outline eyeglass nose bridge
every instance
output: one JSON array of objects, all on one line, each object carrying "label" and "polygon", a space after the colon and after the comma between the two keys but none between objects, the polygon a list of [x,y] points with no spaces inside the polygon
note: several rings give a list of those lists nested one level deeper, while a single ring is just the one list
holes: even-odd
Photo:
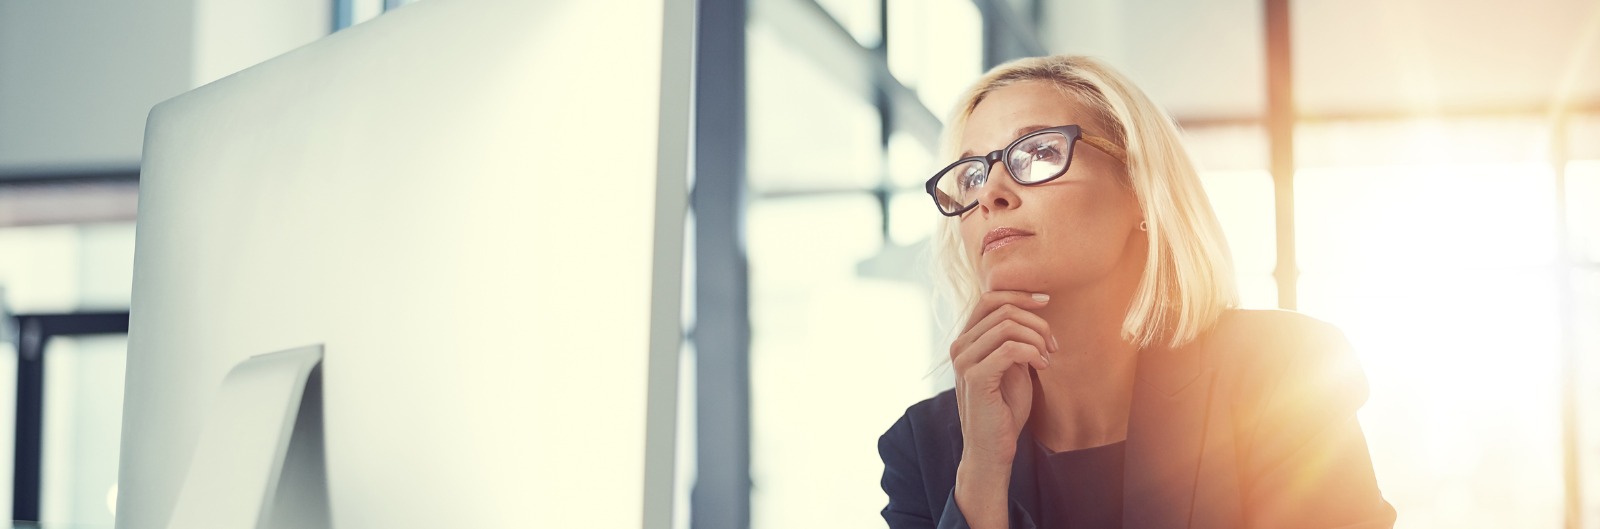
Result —
[{"label": "eyeglass nose bridge", "polygon": [[983,157],[985,164],[984,168],[985,174],[984,185],[981,187],[987,187],[991,181],[996,164],[1005,169],[1008,178],[1017,183],[1021,184],[1023,182],[1012,172],[1012,168],[1006,163],[1005,154],[1009,147],[993,151]]},{"label": "eyeglass nose bridge", "polygon": [[1018,177],[1013,174],[1009,165],[1005,163],[1005,154],[1009,147],[989,152],[982,157],[984,161],[984,174],[983,183],[977,187],[977,192],[972,198],[972,203],[967,209],[978,207],[983,201],[984,190],[992,190],[995,168],[996,164],[1005,169],[1006,177],[1014,183],[1022,184]]}]

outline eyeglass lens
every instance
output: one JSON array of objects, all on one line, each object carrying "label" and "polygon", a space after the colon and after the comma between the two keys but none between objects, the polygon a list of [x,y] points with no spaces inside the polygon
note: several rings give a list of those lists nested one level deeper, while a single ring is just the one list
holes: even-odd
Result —
[{"label": "eyeglass lens", "polygon": [[[1069,163],[1072,145],[1067,136],[1056,131],[1029,136],[1004,153],[1004,162],[1009,173],[1018,181],[1024,184],[1038,183],[1058,176],[1065,172]],[[977,199],[978,191],[989,179],[988,163],[974,159],[952,166],[939,175],[935,185],[939,196],[939,206],[946,212],[954,212],[970,205]]]}]

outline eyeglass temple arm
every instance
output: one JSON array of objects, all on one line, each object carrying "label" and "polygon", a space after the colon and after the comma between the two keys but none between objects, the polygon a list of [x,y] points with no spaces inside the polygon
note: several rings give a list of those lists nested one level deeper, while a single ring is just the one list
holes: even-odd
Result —
[{"label": "eyeglass temple arm", "polygon": [[1120,162],[1127,164],[1127,155],[1124,149],[1107,139],[1092,135],[1080,133],[1079,139],[1114,157]]}]

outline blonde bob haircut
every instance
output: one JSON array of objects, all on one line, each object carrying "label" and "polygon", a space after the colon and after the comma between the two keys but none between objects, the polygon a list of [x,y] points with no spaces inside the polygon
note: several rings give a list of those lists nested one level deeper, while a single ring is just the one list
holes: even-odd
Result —
[{"label": "blonde bob haircut", "polygon": [[[992,68],[962,95],[950,116],[941,141],[940,158],[945,161],[956,158],[969,116],[988,95],[1003,87],[1029,81],[1047,81],[1086,106],[1104,135],[1127,151],[1126,182],[1134,194],[1149,228],[1145,233],[1149,249],[1138,286],[1129,305],[1121,329],[1123,338],[1142,349],[1159,342],[1175,349],[1191,341],[1217,321],[1226,309],[1239,305],[1229,248],[1176,127],[1165,112],[1121,74],[1090,57],[1060,55],[1019,59]],[[963,246],[959,231],[960,216],[940,221],[934,236],[934,253],[946,291],[964,316],[974,310],[981,292],[976,263]]]}]

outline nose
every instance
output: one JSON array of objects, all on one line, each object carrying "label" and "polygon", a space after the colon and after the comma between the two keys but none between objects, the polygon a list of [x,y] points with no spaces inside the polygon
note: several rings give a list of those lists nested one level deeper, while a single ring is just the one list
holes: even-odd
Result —
[{"label": "nose", "polygon": [[1012,177],[1004,163],[997,161],[990,165],[987,179],[979,190],[979,201],[978,208],[989,212],[1006,209],[1013,209],[1021,205],[1020,195],[1016,192],[1018,185]]}]

